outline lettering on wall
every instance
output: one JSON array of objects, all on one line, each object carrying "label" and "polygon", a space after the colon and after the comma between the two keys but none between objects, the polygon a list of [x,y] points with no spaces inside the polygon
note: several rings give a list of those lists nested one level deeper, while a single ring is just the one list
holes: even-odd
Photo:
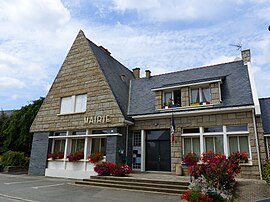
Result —
[{"label": "lettering on wall", "polygon": [[110,117],[109,115],[103,115],[105,116],[99,115],[97,116],[84,117],[84,123],[87,124],[98,124],[109,123],[111,122]]}]

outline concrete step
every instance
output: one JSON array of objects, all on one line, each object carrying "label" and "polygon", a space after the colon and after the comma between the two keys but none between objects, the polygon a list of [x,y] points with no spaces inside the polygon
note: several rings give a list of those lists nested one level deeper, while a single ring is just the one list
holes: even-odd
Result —
[{"label": "concrete step", "polygon": [[158,183],[151,181],[147,182],[133,181],[128,181],[124,180],[124,181],[117,180],[97,179],[83,179],[84,182],[98,182],[118,184],[134,186],[147,187],[165,188],[178,189],[176,190],[182,189],[186,190],[186,189],[188,185],[178,184],[173,184],[167,183],[169,184],[163,183]]},{"label": "concrete step", "polygon": [[[152,183],[159,184],[163,184],[180,185],[187,186],[189,185],[189,181],[179,181],[165,180],[151,179],[141,178],[125,176],[126,177],[109,176],[91,176],[91,178],[90,179],[96,179],[105,180],[121,181],[136,182]],[[83,180],[89,180],[88,178]]]},{"label": "concrete step", "polygon": [[76,181],[75,184],[91,186],[95,186],[111,188],[123,189],[136,191],[147,192],[152,192],[156,193],[169,194],[178,195],[186,191],[188,188],[189,182],[173,181],[158,180],[152,179],[144,179],[128,177],[103,176],[91,176],[91,178],[89,179],[85,179],[82,181]]}]

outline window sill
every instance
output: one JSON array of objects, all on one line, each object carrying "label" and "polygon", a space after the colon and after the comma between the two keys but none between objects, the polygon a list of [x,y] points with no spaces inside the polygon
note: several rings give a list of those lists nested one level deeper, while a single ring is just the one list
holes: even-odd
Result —
[{"label": "window sill", "polygon": [[65,161],[65,159],[55,159],[49,158],[46,160],[51,161]]},{"label": "window sill", "polygon": [[240,161],[239,165],[242,166],[253,166],[252,160],[248,160],[248,162],[245,162],[241,163]]},{"label": "window sill", "polygon": [[207,104],[205,105],[201,105],[191,106],[187,106],[179,107],[175,106],[170,108],[164,108],[158,110],[160,111],[175,110],[181,110],[192,109],[207,108],[211,107],[214,105],[212,104]]},{"label": "window sill", "polygon": [[73,112],[67,113],[57,114],[57,116],[61,116],[70,115],[83,114],[87,111],[83,111],[85,112]]}]

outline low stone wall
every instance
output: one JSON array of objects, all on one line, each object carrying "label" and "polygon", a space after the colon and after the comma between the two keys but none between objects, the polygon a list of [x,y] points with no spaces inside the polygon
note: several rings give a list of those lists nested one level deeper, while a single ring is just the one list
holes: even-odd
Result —
[{"label": "low stone wall", "polygon": [[4,166],[3,172],[6,173],[28,173],[28,168],[24,167],[16,166],[6,166],[5,168]]}]

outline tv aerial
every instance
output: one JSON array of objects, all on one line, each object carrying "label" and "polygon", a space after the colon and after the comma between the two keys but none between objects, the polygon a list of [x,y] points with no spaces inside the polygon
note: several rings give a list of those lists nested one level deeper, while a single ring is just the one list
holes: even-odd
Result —
[{"label": "tv aerial", "polygon": [[228,44],[231,46],[236,47],[236,49],[237,51],[242,50],[242,46],[241,42],[237,44]]}]

